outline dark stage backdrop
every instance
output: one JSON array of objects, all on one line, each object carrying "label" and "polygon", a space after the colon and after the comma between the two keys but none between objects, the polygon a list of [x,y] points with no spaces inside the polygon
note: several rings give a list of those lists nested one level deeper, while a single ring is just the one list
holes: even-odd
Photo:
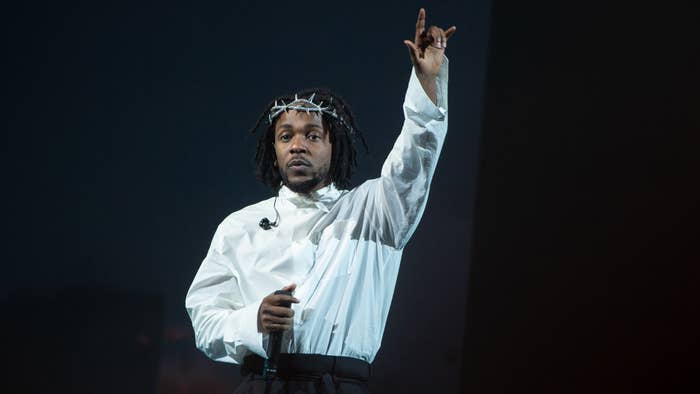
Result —
[{"label": "dark stage backdrop", "polygon": [[559,2],[495,0],[492,14],[473,244],[469,286],[462,387],[466,393],[663,393],[694,391],[687,384],[697,386],[698,304],[698,194],[700,99],[697,14],[677,5],[603,2]]},{"label": "dark stage backdrop", "polygon": [[328,86],[350,101],[368,140],[371,154],[361,156],[357,183],[376,176],[402,124],[401,105],[411,67],[403,40],[412,37],[418,8],[427,7],[428,24],[459,26],[447,52],[450,59],[450,129],[423,220],[406,250],[383,343],[374,367],[373,388],[376,392],[428,393],[436,387],[447,392],[459,391],[475,179],[490,6],[488,0],[432,2],[275,2],[227,1],[195,3],[178,1],[66,2],[30,2],[3,6],[2,19],[8,35],[4,61],[8,102],[2,156],[4,216],[2,294],[9,351],[4,357],[19,382],[37,390],[103,392],[229,393],[239,380],[237,367],[210,361],[195,349],[190,324],[184,309],[184,295],[205,253],[217,224],[230,212],[269,196],[271,192],[254,180],[252,161],[255,139],[247,133],[268,100],[279,94],[307,87]]},{"label": "dark stage backdrop", "polygon": [[211,361],[196,350],[183,298],[219,223],[228,213],[271,195],[252,175],[255,138],[246,133],[270,97],[309,86],[329,86],[351,102],[372,152],[361,157],[357,182],[377,176],[402,122],[401,103],[411,67],[403,40],[412,37],[418,7],[427,7],[429,23],[459,27],[450,44],[450,127],[424,217],[405,253],[383,342],[374,366],[372,388],[375,393],[470,393],[673,392],[695,364],[688,360],[697,344],[697,218],[698,53],[692,12],[662,5],[644,9],[638,4],[494,1],[475,0],[419,2],[152,2],[39,2],[4,5],[1,17],[7,33],[5,56],[6,125],[1,154],[4,215],[0,304],[3,315],[1,344],[10,377],[1,384],[22,384],[21,392],[230,393],[240,380],[237,367]]}]

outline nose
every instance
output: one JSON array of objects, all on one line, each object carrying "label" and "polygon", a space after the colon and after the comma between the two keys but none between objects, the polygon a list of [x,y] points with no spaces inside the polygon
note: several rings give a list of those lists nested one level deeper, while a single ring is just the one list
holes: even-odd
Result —
[{"label": "nose", "polygon": [[290,147],[290,152],[294,154],[305,153],[307,150],[305,144],[305,140],[304,136],[299,135],[295,136],[294,136],[291,142]]}]

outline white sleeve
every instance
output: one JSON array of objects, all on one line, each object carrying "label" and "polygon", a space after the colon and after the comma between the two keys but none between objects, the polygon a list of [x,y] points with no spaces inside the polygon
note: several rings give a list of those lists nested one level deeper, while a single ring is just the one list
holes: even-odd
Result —
[{"label": "white sleeve", "polygon": [[448,61],[445,57],[436,81],[437,89],[437,106],[432,102],[423,89],[415,73],[415,69],[412,71],[403,106],[405,120],[400,134],[382,168],[381,176],[369,191],[374,195],[370,197],[375,206],[382,239],[397,249],[402,249],[406,244],[415,230],[426,206],[430,185],[447,131],[447,99]]},{"label": "white sleeve", "polygon": [[257,328],[259,306],[262,300],[245,305],[242,299],[237,277],[237,273],[233,271],[233,264],[228,261],[230,254],[221,253],[226,248],[220,225],[213,238],[211,246],[196,275],[186,295],[185,304],[193,326],[197,348],[214,360],[241,364],[244,358],[250,351],[267,358],[263,345],[263,335]]}]

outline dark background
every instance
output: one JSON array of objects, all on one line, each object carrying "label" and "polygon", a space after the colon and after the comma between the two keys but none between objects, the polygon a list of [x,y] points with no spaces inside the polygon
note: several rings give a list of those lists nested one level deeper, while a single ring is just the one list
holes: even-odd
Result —
[{"label": "dark background", "polygon": [[700,112],[697,12],[669,3],[649,5],[630,2],[526,2],[494,0],[492,14],[479,167],[462,376],[464,392],[493,393],[573,393],[686,392],[697,374],[698,312],[698,188]]},{"label": "dark background", "polygon": [[[68,391],[202,393],[231,392],[240,378],[237,367],[210,361],[195,348],[190,322],[184,308],[184,296],[207,250],[216,226],[231,212],[270,196],[272,192],[254,179],[252,162],[256,138],[247,133],[268,101],[279,94],[315,86],[329,86],[350,102],[368,141],[370,155],[361,155],[356,183],[377,176],[403,122],[402,103],[411,67],[404,39],[412,39],[419,7],[427,7],[428,23],[459,28],[448,50],[452,71],[450,77],[450,129],[423,220],[406,251],[382,348],[375,363],[373,387],[378,392],[427,390],[436,377],[448,391],[458,391],[477,157],[488,33],[489,2],[422,4],[415,2],[224,2],[168,2],[92,2],[24,3],[2,13],[9,31],[8,65],[10,109],[5,151],[7,226],[2,258],[7,267],[1,281],[9,303],[11,362],[26,374],[25,385],[51,386],[55,380]],[[417,382],[401,383],[406,374],[422,376]],[[151,376],[134,376],[134,370],[150,371]],[[444,321],[449,314],[450,338]]]},{"label": "dark background", "polygon": [[351,102],[372,152],[362,156],[356,182],[377,176],[402,122],[401,104],[411,66],[402,39],[411,38],[418,8],[426,7],[428,24],[459,27],[446,52],[450,60],[450,127],[423,220],[406,249],[383,344],[374,365],[372,387],[375,392],[572,392],[669,391],[681,385],[692,364],[684,362],[697,342],[695,282],[697,193],[698,63],[692,13],[671,6],[651,8],[585,3],[554,6],[545,2],[483,1],[290,3],[214,2],[26,3],[5,8],[7,120],[2,156],[5,214],[2,287],[3,344],[11,378],[3,383],[24,385],[20,391],[206,393],[230,393],[239,380],[237,367],[210,361],[196,350],[184,307],[184,295],[208,247],[216,225],[230,212],[271,195],[252,175],[255,138],[246,133],[270,97],[311,86],[328,86]]}]

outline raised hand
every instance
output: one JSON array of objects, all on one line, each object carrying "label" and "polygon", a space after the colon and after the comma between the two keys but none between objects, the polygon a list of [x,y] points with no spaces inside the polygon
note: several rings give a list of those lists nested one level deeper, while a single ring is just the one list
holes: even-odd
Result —
[{"label": "raised hand", "polygon": [[426,31],[425,26],[426,12],[422,7],[419,11],[416,27],[414,41],[406,40],[404,42],[408,47],[411,60],[418,73],[429,75],[437,75],[441,66],[444,52],[447,47],[447,41],[456,30],[456,26],[453,26],[446,30],[436,26],[430,26]]},{"label": "raised hand", "polygon": [[436,26],[430,26],[426,31],[425,26],[425,20],[426,12],[422,7],[419,11],[416,26],[414,41],[406,40],[404,42],[408,48],[411,61],[415,69],[416,74],[424,90],[433,103],[437,104],[436,83],[435,79],[438,74],[443,61],[443,55],[447,46],[447,41],[457,29],[455,25],[446,30]]}]

